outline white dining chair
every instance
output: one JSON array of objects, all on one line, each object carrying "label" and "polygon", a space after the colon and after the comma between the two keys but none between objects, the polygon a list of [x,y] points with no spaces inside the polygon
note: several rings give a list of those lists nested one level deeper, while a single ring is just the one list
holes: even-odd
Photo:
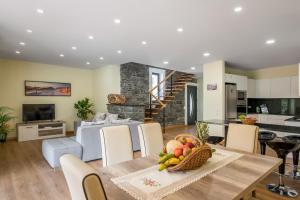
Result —
[{"label": "white dining chair", "polygon": [[75,156],[70,154],[64,154],[60,159],[61,166],[70,192],[72,200],[106,200],[107,198],[100,178],[97,171],[93,168],[79,159]]},{"label": "white dining chair", "polygon": [[100,130],[100,136],[102,152],[102,156],[103,166],[108,166],[133,159],[132,141],[129,127],[126,125],[120,125],[122,126],[117,126],[105,127]]},{"label": "white dining chair", "polygon": [[251,153],[256,153],[257,149],[258,141],[258,130],[259,130],[257,126],[252,125],[236,124],[230,123],[228,129],[226,144],[226,147],[234,149]]},{"label": "white dining chair", "polygon": [[148,156],[152,154],[158,155],[161,150],[162,152],[163,146],[163,138],[161,126],[159,123],[149,123],[145,124],[141,124],[138,126],[139,140],[140,140],[141,154],[142,157]]}]

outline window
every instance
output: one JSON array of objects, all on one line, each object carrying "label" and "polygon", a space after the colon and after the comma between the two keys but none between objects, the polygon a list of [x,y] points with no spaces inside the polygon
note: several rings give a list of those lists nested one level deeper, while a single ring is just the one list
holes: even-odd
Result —
[{"label": "window", "polygon": [[[160,74],[158,73],[154,73],[154,71],[151,75],[151,84],[152,88],[156,87],[159,83],[160,81]],[[153,94],[156,96],[160,96],[160,88],[158,87],[153,90]],[[153,97],[152,97],[153,99],[155,98]]]}]

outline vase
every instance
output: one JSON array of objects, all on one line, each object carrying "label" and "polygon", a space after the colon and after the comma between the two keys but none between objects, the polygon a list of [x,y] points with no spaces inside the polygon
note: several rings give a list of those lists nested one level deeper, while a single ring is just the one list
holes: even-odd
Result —
[{"label": "vase", "polygon": [[8,135],[4,133],[0,133],[0,143],[2,143],[6,142],[7,136]]}]

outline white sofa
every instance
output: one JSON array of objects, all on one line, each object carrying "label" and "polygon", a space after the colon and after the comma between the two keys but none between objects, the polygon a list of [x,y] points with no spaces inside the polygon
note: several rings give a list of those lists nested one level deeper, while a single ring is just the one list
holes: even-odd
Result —
[{"label": "white sofa", "polygon": [[[60,166],[59,159],[62,155],[67,154],[72,154],[77,153],[75,155],[79,157],[84,161],[88,161],[100,159],[102,158],[102,154],[100,136],[100,129],[109,126],[128,125],[130,129],[133,149],[134,152],[140,150],[140,147],[138,131],[138,126],[141,122],[131,120],[125,123],[107,123],[99,125],[90,125],[82,126],[78,127],[76,136],[68,138],[64,138],[48,139],[43,141],[42,146],[43,155],[50,165],[50,166],[54,168]],[[79,151],[82,152],[80,156],[77,155]],[[74,150],[74,146],[77,148]],[[77,144],[79,145],[74,145],[74,143]]]}]

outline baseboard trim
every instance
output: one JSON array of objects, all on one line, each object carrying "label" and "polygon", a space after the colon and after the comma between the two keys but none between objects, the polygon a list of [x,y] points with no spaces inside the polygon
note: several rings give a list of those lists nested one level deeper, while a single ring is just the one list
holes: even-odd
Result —
[{"label": "baseboard trim", "polygon": [[7,137],[7,141],[17,141],[17,137],[15,136],[13,137]]}]

